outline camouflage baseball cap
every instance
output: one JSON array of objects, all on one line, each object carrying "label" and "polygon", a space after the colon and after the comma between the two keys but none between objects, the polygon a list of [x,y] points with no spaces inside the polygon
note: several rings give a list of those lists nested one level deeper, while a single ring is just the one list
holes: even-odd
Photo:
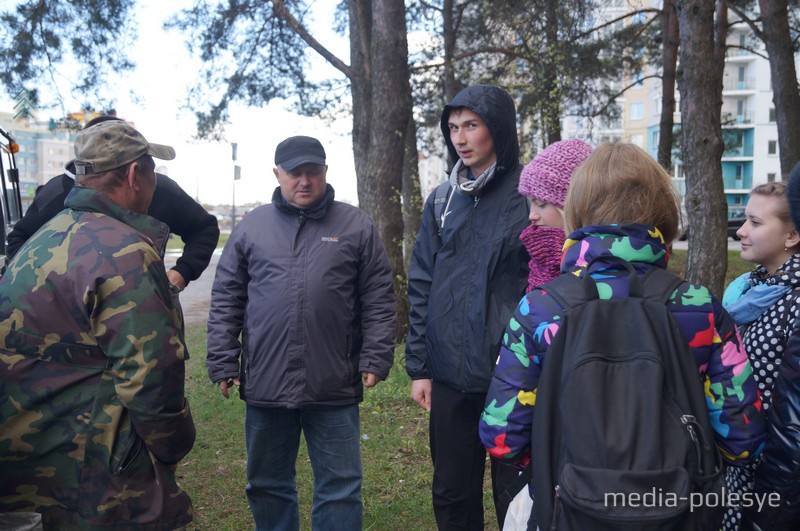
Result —
[{"label": "camouflage baseball cap", "polygon": [[99,123],[81,131],[77,134],[74,146],[76,175],[86,175],[103,173],[127,164],[146,154],[165,160],[171,160],[175,158],[175,151],[171,146],[150,143],[134,128],[128,123],[118,120],[112,120]]}]

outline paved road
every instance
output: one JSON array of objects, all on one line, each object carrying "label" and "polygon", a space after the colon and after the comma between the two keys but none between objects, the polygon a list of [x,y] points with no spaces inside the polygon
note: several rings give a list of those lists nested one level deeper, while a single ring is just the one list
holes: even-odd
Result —
[{"label": "paved road", "polygon": [[[180,295],[180,299],[184,314],[185,325],[199,324],[207,322],[212,287],[217,263],[221,253],[221,249],[217,249],[212,256],[209,266],[197,280],[190,282],[186,289]],[[173,266],[179,254],[167,254],[165,257],[165,264],[168,269]]]}]

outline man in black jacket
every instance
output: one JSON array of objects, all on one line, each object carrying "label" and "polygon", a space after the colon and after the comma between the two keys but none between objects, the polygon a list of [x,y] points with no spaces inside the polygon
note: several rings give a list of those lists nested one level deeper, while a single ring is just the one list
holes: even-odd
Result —
[{"label": "man in black jacket", "polygon": [[[483,481],[486,453],[478,434],[478,424],[506,325],[527,286],[528,256],[518,236],[528,224],[528,200],[517,191],[521,170],[514,103],[508,92],[494,86],[480,85],[466,88],[445,106],[441,120],[441,129],[454,165],[450,175],[448,194],[433,192],[427,200],[409,271],[408,292],[410,307],[405,366],[412,381],[412,398],[430,412],[430,442],[434,471],[432,489],[434,510],[439,529],[483,530]],[[492,461],[492,481],[497,518],[501,528],[510,500],[527,482],[512,467]]]},{"label": "man in black jacket", "polygon": [[[171,232],[180,236],[185,244],[182,255],[167,273],[170,283],[182,290],[189,282],[198,278],[208,265],[218,242],[220,232],[216,218],[208,212],[192,198],[174,181],[165,175],[156,173],[157,181],[153,199],[147,214],[167,224]],[[23,217],[8,234],[6,247],[7,259],[11,260],[23,244],[44,224],[64,209],[64,200],[75,184],[74,164],[70,161],[65,168],[65,173],[53,178],[38,188],[33,201]],[[112,116],[100,116],[87,123],[84,129],[107,120],[120,120]]]}]

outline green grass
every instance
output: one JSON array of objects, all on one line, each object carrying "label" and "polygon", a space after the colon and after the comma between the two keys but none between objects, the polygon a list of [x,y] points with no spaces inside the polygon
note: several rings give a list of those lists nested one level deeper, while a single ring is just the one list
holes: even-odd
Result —
[{"label": "green grass", "polygon": [[[365,399],[361,406],[364,521],[364,530],[436,530],[430,495],[432,470],[428,447],[428,417],[426,412],[410,399],[410,381],[399,358],[386,381],[365,392]],[[197,431],[197,441],[192,451],[179,467],[179,482],[192,498],[196,515],[189,530],[241,530],[254,528],[245,493],[245,477],[246,455],[244,441],[244,403],[234,394],[230,400],[225,400],[208,380],[205,368],[205,326],[188,326],[187,341],[191,357],[187,364],[187,396],[190,402]],[[310,519],[313,478],[306,448],[302,443],[297,462],[297,485],[300,503],[301,529],[311,529]],[[497,529],[487,472],[484,504],[488,529]]]},{"label": "green grass", "polygon": [[[726,287],[736,278],[741,275],[754,269],[755,265],[745,261],[740,258],[740,251],[728,250],[728,266],[724,286]],[[688,251],[673,249],[670,259],[668,269],[676,274],[680,276],[684,276],[687,262]]]},{"label": "green grass", "polygon": [[[401,350],[398,348],[396,362],[387,380],[376,387],[365,391],[365,399],[361,406],[363,476],[364,530],[436,530],[430,495],[432,470],[428,447],[428,414],[409,399],[410,381],[403,368]],[[192,498],[196,515],[188,530],[227,530],[236,531],[254,528],[245,493],[246,478],[245,474],[246,456],[244,441],[244,405],[236,394],[226,401],[208,379],[205,367],[205,325],[190,325],[187,330],[187,341],[191,357],[187,364],[186,390],[197,430],[197,441],[192,451],[179,467],[179,482]],[[297,461],[297,484],[300,502],[301,529],[309,529],[313,480],[307,452],[303,442]],[[730,251],[727,283],[740,274],[752,269],[752,265],[742,261],[737,251]],[[485,486],[484,509],[487,529],[497,529],[487,472]],[[674,250],[670,262],[670,269],[679,274],[685,269],[687,251]]]}]

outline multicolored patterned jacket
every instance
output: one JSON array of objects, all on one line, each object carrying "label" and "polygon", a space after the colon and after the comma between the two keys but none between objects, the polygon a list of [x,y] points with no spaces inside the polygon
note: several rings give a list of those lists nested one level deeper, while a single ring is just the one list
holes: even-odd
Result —
[{"label": "multicolored patterned jacket", "polygon": [[[739,465],[749,462],[757,455],[765,439],[765,420],[751,367],[732,319],[723,309],[719,301],[704,287],[685,283],[676,290],[668,305],[691,349],[704,380],[708,407],[718,446],[727,462]],[[543,290],[535,289],[523,298],[507,328],[479,428],[482,441],[492,455],[522,467],[530,461],[531,429],[539,377],[548,347],[558,330],[558,318],[565,310]],[[561,272],[583,275],[585,265],[597,256],[617,256],[631,262],[640,276],[652,267],[666,268],[669,254],[659,230],[640,224],[586,227],[570,234],[565,244]],[[600,266],[592,275],[603,280],[597,284],[602,299],[627,297],[627,271],[605,270]]]},{"label": "multicolored patterned jacket", "polygon": [[0,282],[0,413],[0,512],[24,511],[42,513],[45,529],[175,529],[192,521],[191,501],[175,482],[174,466],[194,446],[195,430],[184,392],[184,362],[187,356],[179,309],[171,298],[162,256],[169,228],[151,217],[125,210],[98,191],[76,186],[65,201],[68,208],[43,226],[19,251]]}]

